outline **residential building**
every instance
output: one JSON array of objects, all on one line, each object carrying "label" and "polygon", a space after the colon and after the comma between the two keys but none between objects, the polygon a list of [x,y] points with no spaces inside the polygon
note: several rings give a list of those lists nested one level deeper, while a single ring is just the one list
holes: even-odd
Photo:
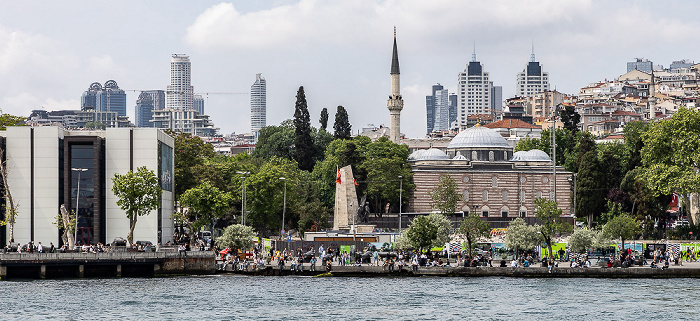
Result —
[{"label": "residential building", "polygon": [[81,98],[81,110],[83,111],[92,110],[100,112],[115,112],[120,116],[126,116],[126,95],[124,91],[119,88],[115,80],[108,80],[104,85],[104,87],[98,82],[91,84],[88,90],[84,92]]},{"label": "residential building", "polygon": [[492,86],[491,91],[491,110],[494,111],[501,111],[503,107],[503,105],[502,86]]},{"label": "residential building", "polygon": [[467,65],[465,71],[458,75],[458,91],[459,98],[458,119],[460,130],[467,129],[467,120],[470,115],[481,114],[491,114],[493,110],[491,97],[493,84],[489,79],[489,73],[484,71],[483,65],[476,59],[476,54],[474,53],[471,60]]},{"label": "residential building", "polygon": [[266,81],[264,77],[262,77],[261,73],[256,74],[256,79],[254,83],[251,87],[251,108],[251,130],[257,139],[258,134],[261,129],[266,126]]},{"label": "residential building", "polygon": [[[140,217],[134,231],[134,239],[163,244],[168,241],[173,241],[174,228],[172,218],[174,199],[173,191],[174,183],[174,139],[160,130],[145,128],[109,128],[105,130],[85,131],[66,130],[53,126],[40,127],[10,127],[0,133],[0,144],[6,152],[3,159],[10,169],[7,177],[15,204],[20,204],[22,215],[18,215],[14,227],[14,241],[25,244],[31,241],[47,244],[53,242],[58,247],[62,245],[61,230],[53,223],[61,205],[65,205],[68,210],[77,213],[77,239],[80,244],[110,243],[117,237],[126,237],[129,231],[129,220],[117,203],[117,198],[112,191],[112,178],[116,174],[125,174],[130,170],[134,171],[143,166],[155,172],[159,180],[162,191],[159,208],[146,215]],[[9,241],[7,227],[3,225],[0,229],[0,243],[5,244]]]},{"label": "residential building", "polygon": [[647,59],[641,58],[635,58],[635,61],[629,62],[627,62],[627,72],[634,70],[642,71],[642,72],[650,74],[652,72],[653,68],[653,63]]},{"label": "residential building", "polygon": [[532,52],[530,61],[522,72],[517,74],[516,89],[516,96],[524,97],[528,97],[540,92],[548,91],[550,88],[548,73],[543,71],[543,69],[540,63],[536,61],[534,51]]},{"label": "residential building", "polygon": [[200,115],[204,115],[204,100],[203,96],[199,94],[195,94],[193,97],[193,109],[199,113]]},{"label": "residential building", "polygon": [[135,127],[153,127],[153,123],[151,121],[155,108],[153,99],[153,95],[146,92],[141,92],[136,102],[135,113]]},{"label": "residential building", "polygon": [[193,109],[194,98],[193,87],[191,84],[191,63],[188,55],[177,54],[173,54],[171,61],[170,83],[167,87],[166,98],[166,108],[184,110]]},{"label": "residential building", "polygon": [[550,90],[534,94],[528,98],[527,113],[535,118],[542,117],[547,118],[551,118],[554,114],[556,110],[556,106],[564,102],[565,95],[555,90],[553,91]]}]

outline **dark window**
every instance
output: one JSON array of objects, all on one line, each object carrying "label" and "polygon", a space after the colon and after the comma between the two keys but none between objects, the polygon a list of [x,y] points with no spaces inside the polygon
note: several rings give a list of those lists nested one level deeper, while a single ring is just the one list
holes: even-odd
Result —
[{"label": "dark window", "polygon": [[483,217],[487,217],[489,216],[489,212],[487,211],[482,211],[482,215]]},{"label": "dark window", "polygon": [[502,211],[501,213],[502,217],[508,217],[508,211]]}]

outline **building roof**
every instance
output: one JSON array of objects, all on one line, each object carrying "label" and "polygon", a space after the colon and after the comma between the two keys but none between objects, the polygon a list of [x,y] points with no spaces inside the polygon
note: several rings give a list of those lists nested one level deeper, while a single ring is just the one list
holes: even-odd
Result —
[{"label": "building roof", "polygon": [[514,153],[510,161],[519,161],[540,162],[551,162],[551,158],[543,151],[535,149],[527,151],[519,151]]},{"label": "building roof", "polygon": [[492,129],[484,126],[474,126],[463,131],[453,138],[448,147],[448,149],[463,148],[511,148],[508,143],[499,133]]},{"label": "building roof", "polygon": [[427,150],[423,150],[419,155],[415,156],[415,160],[419,161],[426,160],[445,160],[449,159],[447,155],[442,150],[434,148],[431,148]]},{"label": "building roof", "polygon": [[394,29],[394,33],[393,52],[392,57],[391,70],[390,74],[400,74],[399,65],[398,52],[397,48],[396,35],[396,29]]},{"label": "building roof", "polygon": [[509,128],[507,129],[516,128],[539,129],[541,129],[541,126],[530,124],[519,119],[504,119],[499,121],[484,125],[484,127],[495,129],[496,128]]}]

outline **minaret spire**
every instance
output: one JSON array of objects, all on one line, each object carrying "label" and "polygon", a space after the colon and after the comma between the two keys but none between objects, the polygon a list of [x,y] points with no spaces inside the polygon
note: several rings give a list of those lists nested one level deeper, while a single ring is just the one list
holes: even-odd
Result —
[{"label": "minaret spire", "polygon": [[394,27],[394,34],[393,49],[390,75],[391,81],[391,90],[387,104],[390,114],[390,141],[396,143],[400,143],[400,113],[403,108],[403,101],[400,92],[400,73],[398,55],[396,33],[396,27]]}]

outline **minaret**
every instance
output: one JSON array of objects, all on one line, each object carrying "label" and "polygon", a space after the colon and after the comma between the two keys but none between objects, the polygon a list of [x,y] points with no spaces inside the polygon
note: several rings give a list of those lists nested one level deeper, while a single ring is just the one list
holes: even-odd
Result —
[{"label": "minaret", "polygon": [[394,36],[393,51],[390,76],[391,76],[391,92],[387,104],[390,114],[390,142],[399,143],[400,139],[400,113],[403,108],[403,101],[400,92],[400,74],[396,38],[396,29],[394,26]]}]

